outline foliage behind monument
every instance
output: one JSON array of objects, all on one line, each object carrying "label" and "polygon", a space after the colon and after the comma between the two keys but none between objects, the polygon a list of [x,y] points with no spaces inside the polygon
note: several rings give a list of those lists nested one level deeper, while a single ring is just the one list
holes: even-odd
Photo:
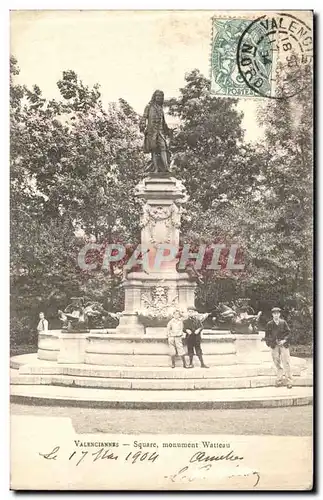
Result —
[{"label": "foliage behind monument", "polygon": [[[103,109],[98,86],[90,88],[83,84],[73,71],[65,71],[58,84],[61,100],[46,100],[36,85],[31,90],[15,82],[18,64],[12,59],[11,79],[11,310],[13,338],[18,344],[35,341],[32,333],[39,310],[46,310],[51,327],[57,326],[50,320],[71,296],[85,294],[115,310],[122,310],[121,276],[112,276],[102,269],[88,273],[81,272],[76,265],[78,251],[87,241],[137,243],[139,235],[139,207],[132,189],[145,174],[138,115],[124,99]],[[311,139],[309,135],[312,111],[308,108],[310,101],[303,93],[288,101],[269,101],[266,110],[266,142],[249,144],[243,141],[242,114],[236,108],[237,100],[213,97],[209,91],[209,81],[196,70],[186,76],[186,83],[179,96],[167,102],[168,113],[176,117],[179,127],[171,142],[173,166],[172,174],[183,181],[191,197],[183,217],[182,242],[196,244],[218,242],[235,243],[244,250],[245,273],[218,273],[202,270],[196,305],[202,310],[211,310],[217,302],[248,296],[254,308],[265,312],[278,303],[295,318],[294,330],[299,340],[306,341],[311,337],[311,263],[309,251],[311,247]],[[293,137],[288,136],[293,111],[292,106],[297,107],[299,117]]]}]

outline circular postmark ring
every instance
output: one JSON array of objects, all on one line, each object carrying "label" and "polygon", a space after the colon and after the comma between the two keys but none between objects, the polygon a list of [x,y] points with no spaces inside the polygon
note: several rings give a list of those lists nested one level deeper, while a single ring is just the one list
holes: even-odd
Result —
[{"label": "circular postmark ring", "polygon": [[237,49],[237,62],[238,70],[245,83],[254,93],[266,98],[281,99],[292,97],[298,94],[311,83],[311,79],[304,79],[303,75],[310,69],[313,56],[313,50],[312,31],[306,23],[291,14],[283,13],[277,13],[272,16],[264,15],[252,21],[239,38]]}]

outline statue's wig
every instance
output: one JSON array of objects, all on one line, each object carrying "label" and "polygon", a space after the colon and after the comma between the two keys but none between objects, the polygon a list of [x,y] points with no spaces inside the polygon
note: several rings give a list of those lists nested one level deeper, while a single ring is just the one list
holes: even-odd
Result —
[{"label": "statue's wig", "polygon": [[157,94],[161,94],[162,96],[162,104],[164,104],[164,92],[160,90],[155,90],[151,98],[150,103],[155,103],[156,101],[156,96]]}]

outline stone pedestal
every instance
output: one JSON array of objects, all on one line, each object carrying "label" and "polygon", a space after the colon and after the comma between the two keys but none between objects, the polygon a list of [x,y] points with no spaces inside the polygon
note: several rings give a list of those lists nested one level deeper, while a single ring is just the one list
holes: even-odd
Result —
[{"label": "stone pedestal", "polygon": [[[177,272],[176,267],[178,260],[176,256],[179,248],[179,233],[182,209],[182,204],[187,201],[186,191],[181,182],[172,177],[162,177],[155,176],[144,179],[136,188],[136,194],[142,202],[141,233],[141,248],[144,255],[141,272],[133,272],[129,273],[124,283],[125,299],[125,308],[116,333],[145,334],[145,327],[160,326],[165,326],[175,308],[185,311],[189,308],[194,308],[196,284],[190,280],[188,274]],[[159,318],[155,325],[149,323],[149,319],[155,316]],[[164,318],[164,322],[162,325],[157,322]],[[160,258],[165,255],[166,259]]]},{"label": "stone pedestal", "polygon": [[85,351],[87,340],[88,333],[61,333],[59,336],[59,352],[57,358],[57,363],[62,363],[75,364],[84,363],[85,357]]},{"label": "stone pedestal", "polygon": [[127,313],[125,310],[120,318],[119,324],[117,328],[117,332],[121,334],[125,333],[141,335],[145,333],[145,329],[144,324],[140,323],[138,315],[136,312],[131,313]]}]

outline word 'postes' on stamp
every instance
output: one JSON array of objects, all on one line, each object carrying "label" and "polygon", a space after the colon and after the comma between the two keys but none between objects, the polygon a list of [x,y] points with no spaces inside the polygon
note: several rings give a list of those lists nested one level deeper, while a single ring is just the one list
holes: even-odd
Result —
[{"label": "word 'postes' on stamp", "polygon": [[240,76],[248,87],[262,97],[274,98],[278,99],[292,97],[301,92],[309,83],[311,79],[307,77],[311,69],[313,57],[313,38],[311,28],[301,20],[290,14],[284,13],[279,13],[271,15],[264,15],[253,21],[246,28],[239,38],[237,53],[237,64]]},{"label": "word 'postes' on stamp", "polygon": [[[250,86],[245,80],[239,69],[237,62],[237,53],[239,41],[246,30],[252,23],[252,19],[232,18],[218,18],[214,17],[212,20],[212,41],[211,64],[211,89],[212,93],[222,96],[231,97],[260,97],[259,92]],[[271,70],[271,62],[266,69],[266,77],[264,81],[265,87],[270,88]],[[271,46],[264,44],[267,50],[271,51]]]}]

